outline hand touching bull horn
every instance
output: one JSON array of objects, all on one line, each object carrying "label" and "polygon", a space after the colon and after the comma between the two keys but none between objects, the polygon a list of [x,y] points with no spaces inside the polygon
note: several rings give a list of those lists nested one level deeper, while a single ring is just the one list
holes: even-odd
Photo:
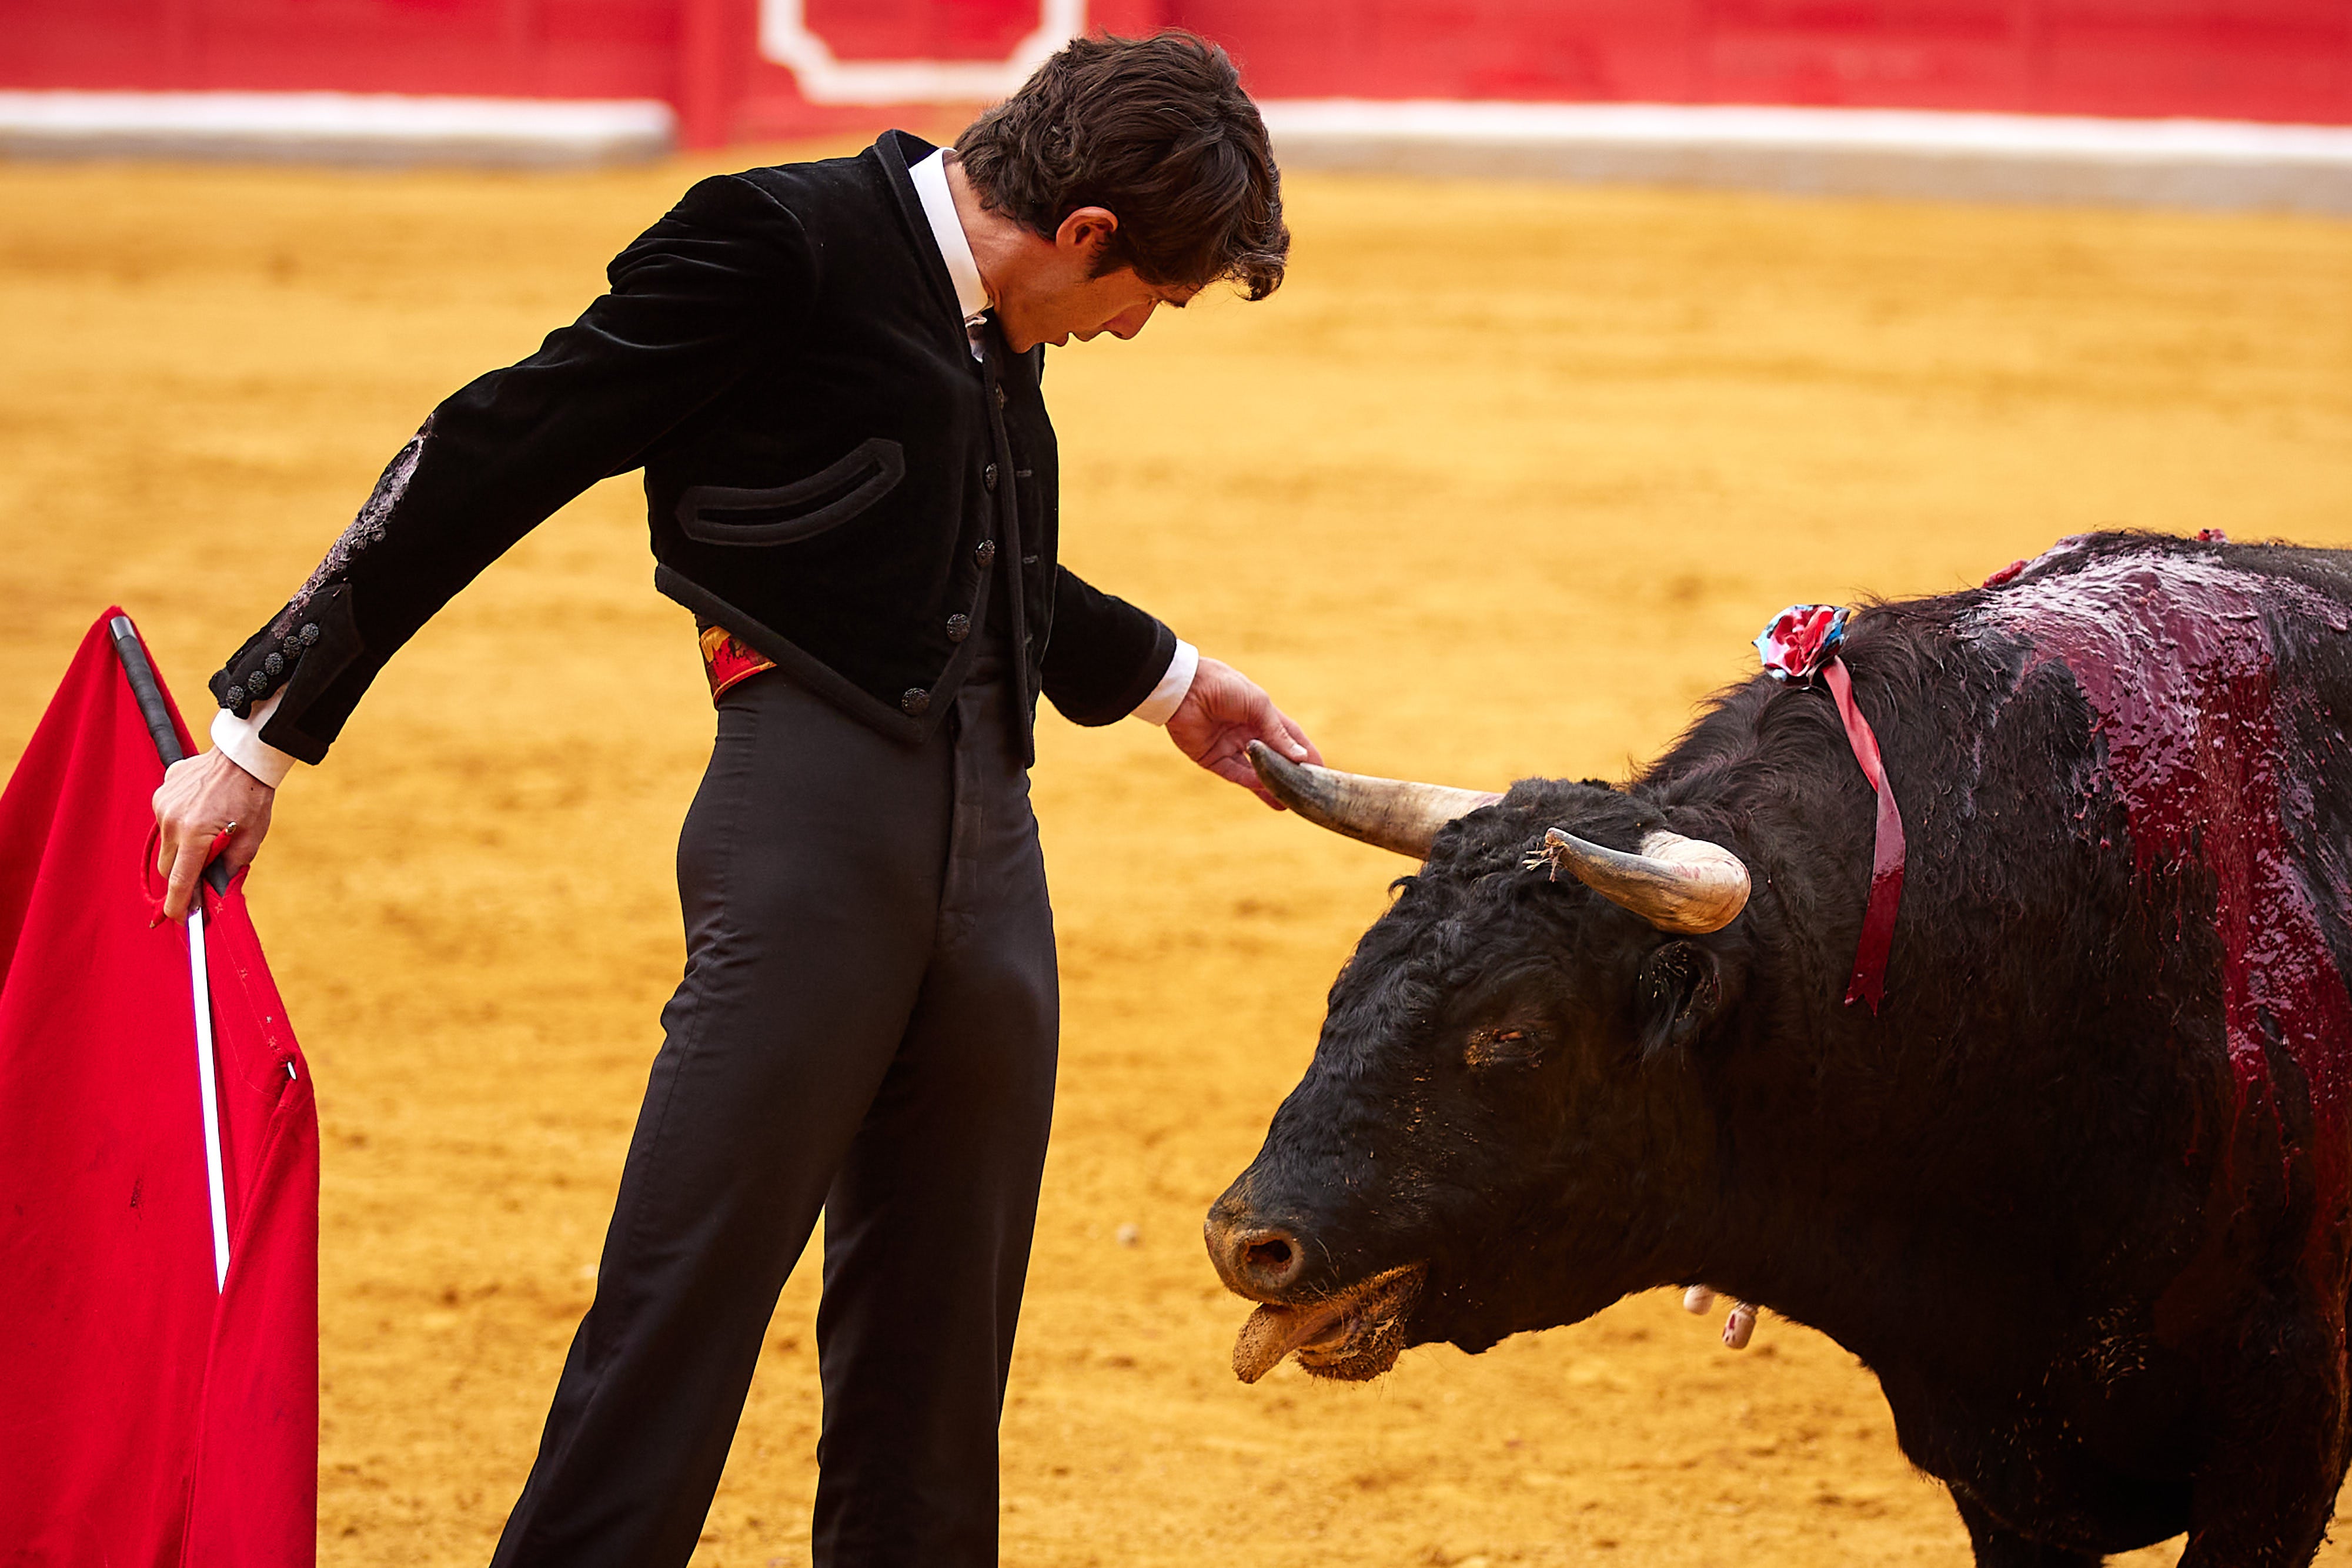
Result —
[{"label": "hand touching bull horn", "polygon": [[[1527,865],[1568,871],[1596,892],[1667,932],[1704,935],[1727,926],[1744,908],[1751,886],[1747,868],[1736,854],[1720,845],[1661,830],[1649,833],[1637,854],[1615,851],[1553,827]],[[1502,794],[1359,775],[1293,762],[1255,740],[1247,754],[1266,790],[1308,821],[1360,841],[1425,861],[1437,831],[1454,820],[1503,799]]]},{"label": "hand touching bull horn", "polygon": [[1436,832],[1452,821],[1503,799],[1501,793],[1465,789],[1341,772],[1326,768],[1292,762],[1260,742],[1251,742],[1247,756],[1267,790],[1303,818],[1345,836],[1424,861]]}]

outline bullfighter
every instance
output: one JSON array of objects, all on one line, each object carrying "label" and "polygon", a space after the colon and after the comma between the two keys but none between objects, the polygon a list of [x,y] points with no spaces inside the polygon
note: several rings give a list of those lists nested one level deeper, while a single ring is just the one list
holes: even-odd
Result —
[{"label": "bullfighter", "polygon": [[320,763],[378,671],[436,610],[530,529],[600,478],[643,469],[658,589],[694,612],[718,715],[714,753],[682,830],[678,871],[688,953],[622,1176],[592,1304],[569,1351],[535,1464],[495,1553],[499,1567],[683,1564],[704,1522],[779,1290],[824,1213],[824,1297],[817,1327],[824,1407],[813,1552],[820,1565],[988,1564],[997,1554],[997,1428],[1024,1283],[1055,1085],[1058,991],[1047,888],[1026,784],[1037,695],[1082,726],[1144,717],[1202,767],[1255,789],[1244,748],[1255,738],[1310,762],[1316,750],[1258,686],[1057,563],[1057,448],[1040,389],[1045,345],[1137,334],[1154,312],[1223,280],[1259,300],[1281,281],[1289,241],[1265,129],[1223,52],[1187,34],[1073,41],[945,150],[892,131],[860,155],[708,178],[610,264],[610,290],[523,361],[477,379],[436,408],[308,581],[214,676],[213,749],[173,768],[155,798],[170,914],[182,915],[214,843],[233,869],[252,861],[292,762]]}]

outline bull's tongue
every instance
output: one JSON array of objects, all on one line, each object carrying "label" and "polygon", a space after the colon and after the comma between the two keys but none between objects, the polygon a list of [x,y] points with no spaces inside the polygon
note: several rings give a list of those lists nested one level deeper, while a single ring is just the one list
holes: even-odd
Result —
[{"label": "bull's tongue", "polygon": [[1292,1352],[1345,1327],[1346,1302],[1333,1301],[1303,1308],[1260,1304],[1247,1320],[1237,1337],[1233,1354],[1234,1370],[1244,1383],[1253,1385]]}]

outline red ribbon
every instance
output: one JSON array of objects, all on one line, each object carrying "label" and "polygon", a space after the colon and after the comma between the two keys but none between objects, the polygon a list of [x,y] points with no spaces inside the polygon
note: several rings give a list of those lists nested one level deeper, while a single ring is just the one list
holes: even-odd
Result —
[{"label": "red ribbon", "polygon": [[1832,655],[1819,671],[1832,694],[1858,765],[1878,797],[1871,883],[1853,975],[1843,1001],[1848,1005],[1862,999],[1875,1016],[1883,998],[1885,967],[1905,873],[1906,841],[1899,810],[1884,769],[1874,733],[1854,701],[1850,675],[1841,657]]}]

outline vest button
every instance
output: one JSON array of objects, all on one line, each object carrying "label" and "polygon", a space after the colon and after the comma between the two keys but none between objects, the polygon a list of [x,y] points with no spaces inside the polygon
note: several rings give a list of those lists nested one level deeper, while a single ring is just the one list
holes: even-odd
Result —
[{"label": "vest button", "polygon": [[982,539],[975,548],[975,558],[979,565],[984,568],[992,564],[996,553],[997,547],[993,539]]},{"label": "vest button", "polygon": [[948,617],[946,622],[946,633],[950,643],[960,643],[969,636],[971,625],[971,619],[967,614],[956,613]]},{"label": "vest button", "polygon": [[930,702],[930,694],[923,688],[909,688],[900,697],[900,707],[910,716],[919,717],[927,711]]},{"label": "vest button", "polygon": [[998,482],[998,465],[992,462],[985,465],[982,476],[984,487],[992,493],[997,487]]}]

